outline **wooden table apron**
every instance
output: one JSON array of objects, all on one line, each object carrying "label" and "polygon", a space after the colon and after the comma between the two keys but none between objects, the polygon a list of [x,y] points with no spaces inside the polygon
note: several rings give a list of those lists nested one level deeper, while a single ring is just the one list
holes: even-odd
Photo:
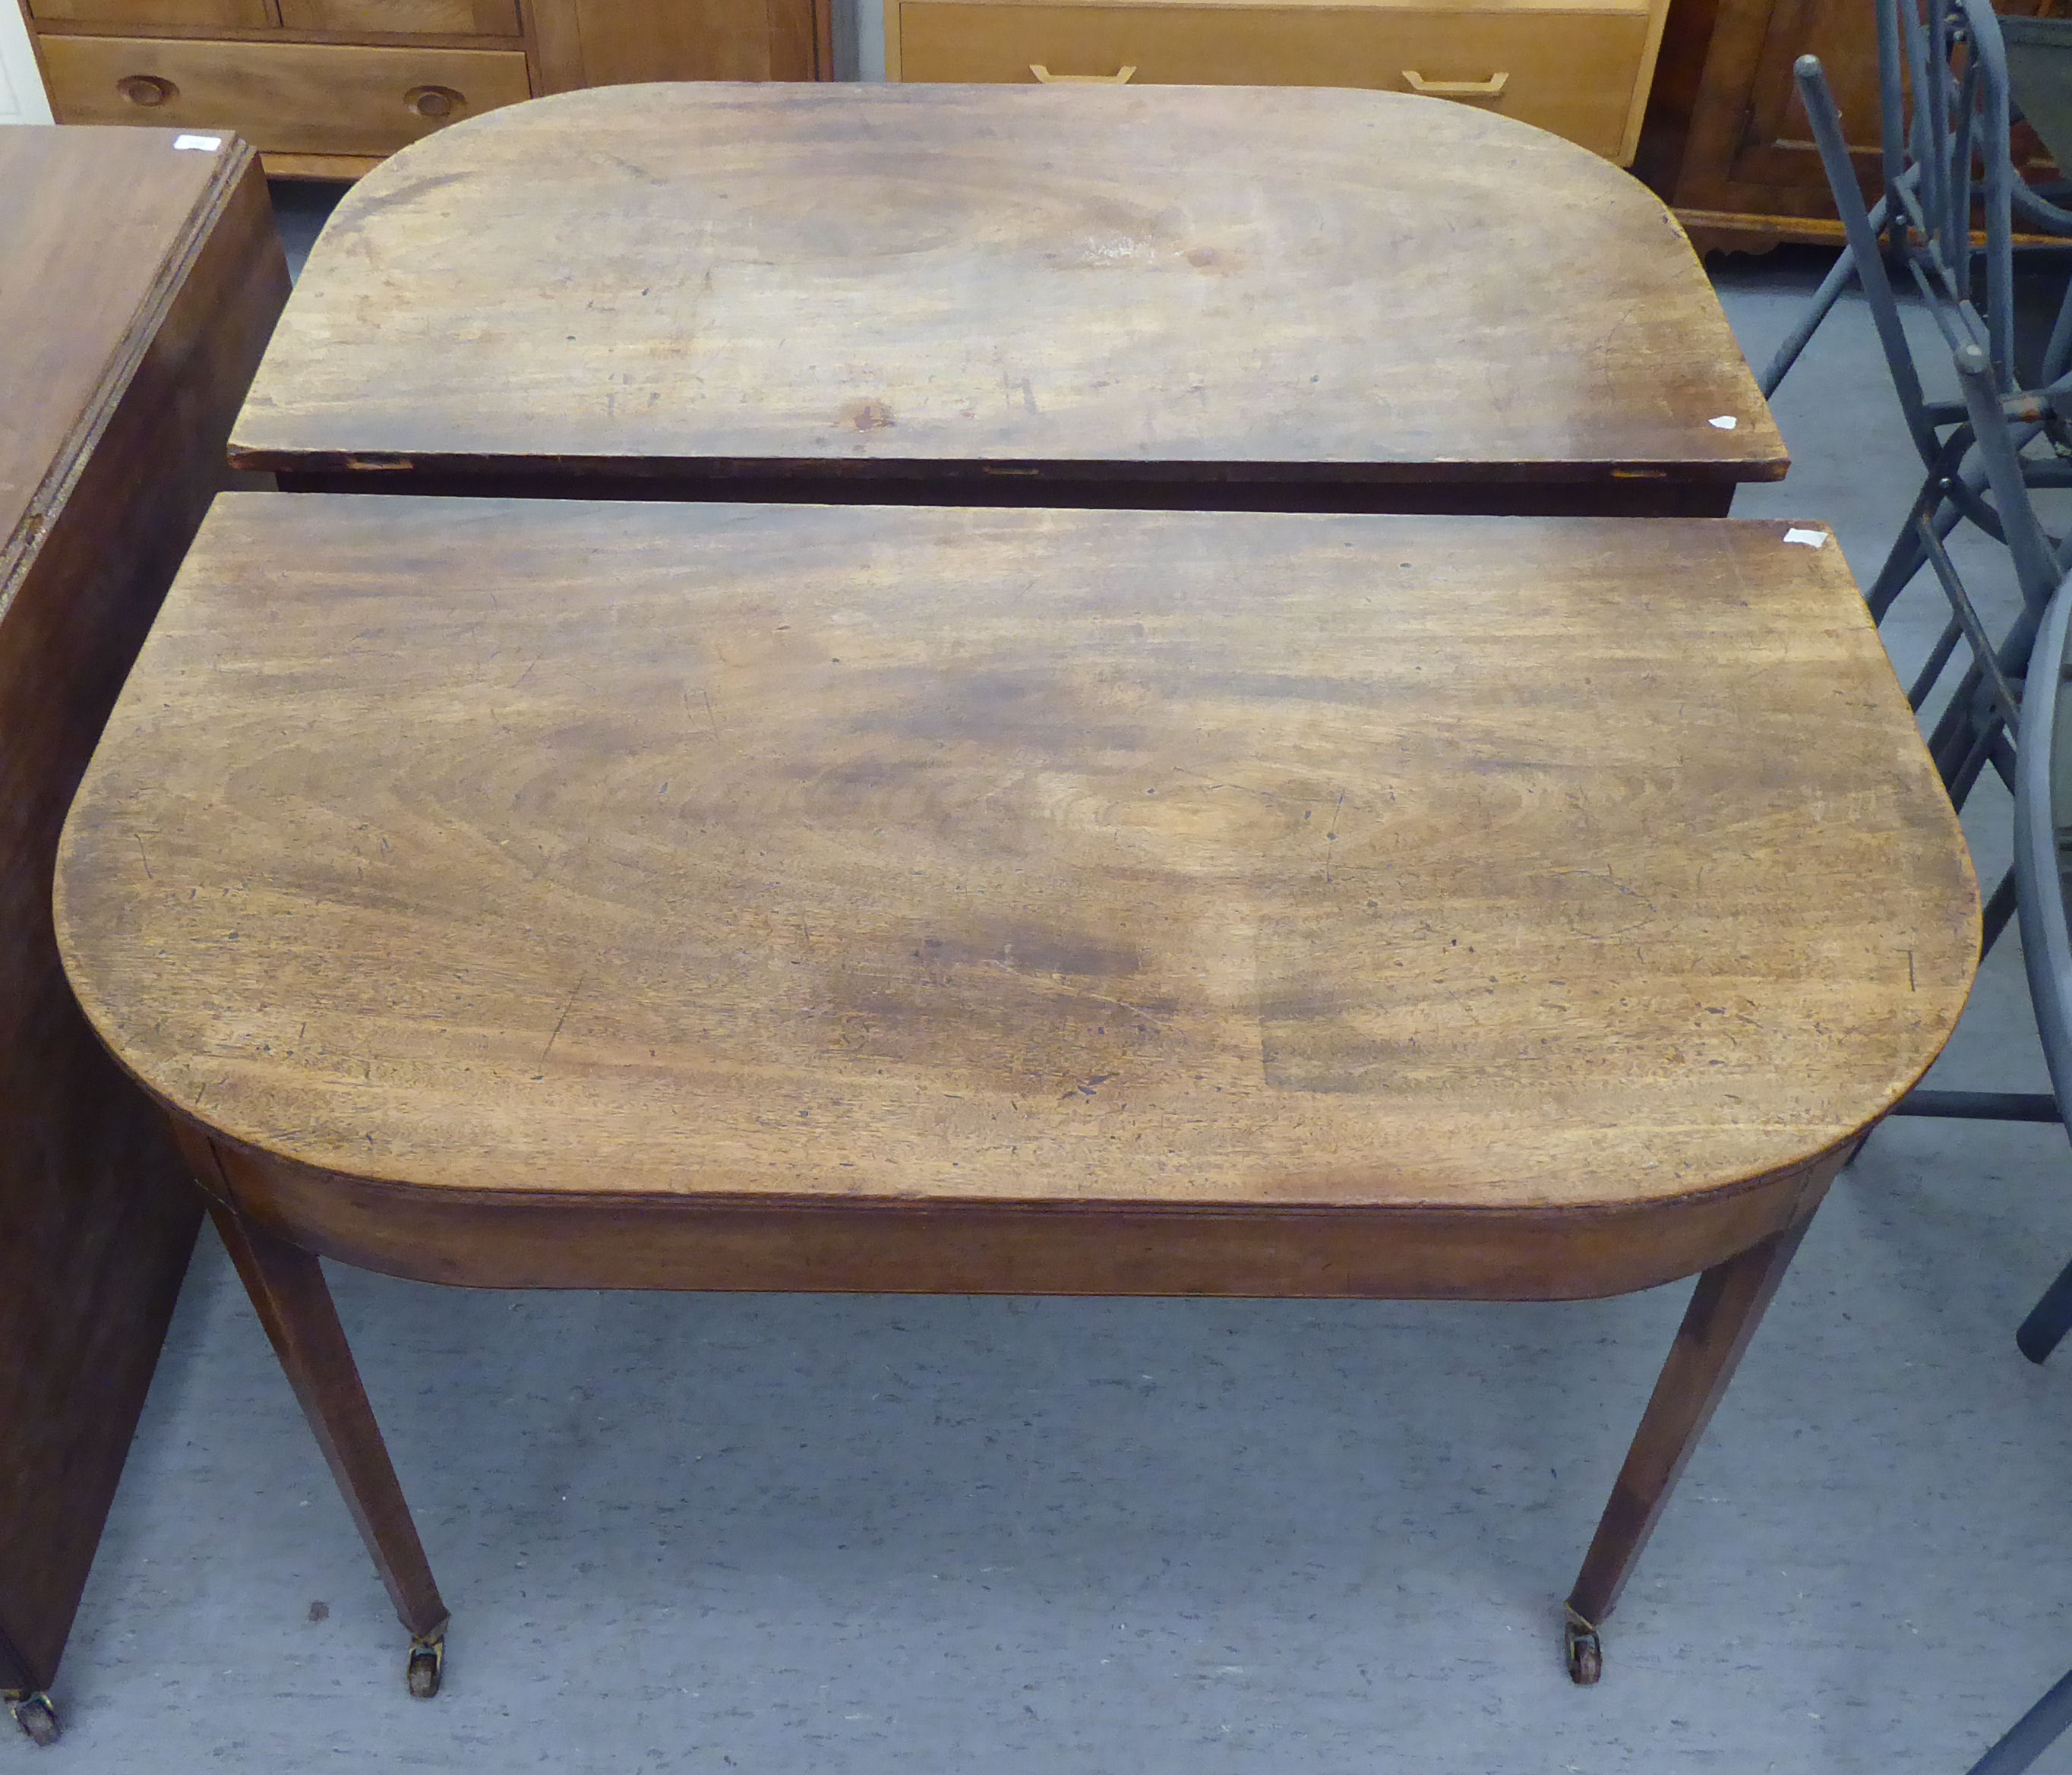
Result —
[{"label": "wooden table apron", "polygon": [[311,253],[232,438],[232,460],[296,491],[1165,508],[1724,515],[1737,484],[1782,477],[1786,450],[1688,241],[1657,199],[1616,166],[1553,135],[1447,100],[1327,88],[734,85],[602,88],[508,107],[445,129],[393,156],[344,198]]},{"label": "wooden table apron", "polygon": [[1822,1196],[1853,1144],[1929,1065],[1959,1013],[1975,964],[1978,899],[1961,838],[1837,548],[1788,543],[1778,524],[624,505],[246,495],[219,501],[125,691],[66,828],[57,922],[70,978],[101,1038],[165,1107],[413,1641],[413,1687],[435,1690],[446,1616],[315,1258],[460,1285],[1554,1300],[1701,1278],[1569,1601],[1571,1674],[1594,1681],[1607,1614]]}]

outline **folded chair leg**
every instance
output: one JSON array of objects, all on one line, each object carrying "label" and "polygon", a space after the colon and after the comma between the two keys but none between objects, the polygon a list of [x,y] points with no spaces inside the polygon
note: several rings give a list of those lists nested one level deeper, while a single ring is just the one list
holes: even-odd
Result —
[{"label": "folded chair leg", "polygon": [[2005,873],[1982,910],[1980,957],[1983,961],[2013,917],[2017,907],[2017,890],[2015,873],[2011,869]]},{"label": "folded chair leg", "polygon": [[1893,290],[1880,252],[1877,229],[1864,202],[1860,184],[1843,133],[1840,116],[1818,57],[1799,55],[1794,65],[1794,78],[1838,213],[1844,222],[1848,253],[1867,301],[1909,428],[1924,461],[1934,460],[1941,442],[1926,416],[1926,405]]},{"label": "folded chair leg", "polygon": [[1909,690],[1909,705],[1918,716],[1925,706],[1963,635],[1963,626],[1953,616],[1946,626]]},{"label": "folded chair leg", "polygon": [[1950,701],[1928,739],[1929,750],[1954,807],[1960,812],[1988,757],[1988,738],[1979,731],[1972,717],[1982,676],[1973,664],[1962,675]]},{"label": "folded chair leg", "polygon": [[2055,382],[2065,374],[2068,359],[2072,359],[2072,281],[2069,281],[2045,351],[2039,380],[2046,385]]},{"label": "folded chair leg", "polygon": [[2072,1325],[2072,1263],[2069,1262],[2035,1305],[2016,1332],[2017,1347],[2033,1363],[2045,1363]]},{"label": "folded chair leg", "polygon": [[1994,368],[1984,350],[1968,343],[1956,350],[1954,357],[1982,461],[1996,503],[2005,540],[2014,561],[2025,606],[2039,614],[2049,600],[2059,576],[2053,550],[2040,524],[2028,493],[2016,440],[2001,410]]},{"label": "folded chair leg", "polygon": [[2021,1775],[2072,1724],[2072,1673],[2066,1674],[1972,1767],[1968,1775]]},{"label": "folded chair leg", "polygon": [[1918,535],[1922,521],[1930,521],[1937,540],[1946,540],[1963,517],[1961,509],[1947,499],[1947,475],[1938,465],[1923,484],[1910,512],[1864,598],[1874,622],[1881,622],[1893,603],[1919,573],[1926,562]]},{"label": "folded chair leg", "polygon": [[[1771,398],[1855,275],[1856,268],[1851,254],[1846,250],[1839,256],[1821,284],[1807,310],[1778,349],[1758,379],[1758,388],[1766,401]],[[1887,211],[1887,201],[1882,198],[1871,212],[1870,221],[1874,232],[1883,228]]]}]

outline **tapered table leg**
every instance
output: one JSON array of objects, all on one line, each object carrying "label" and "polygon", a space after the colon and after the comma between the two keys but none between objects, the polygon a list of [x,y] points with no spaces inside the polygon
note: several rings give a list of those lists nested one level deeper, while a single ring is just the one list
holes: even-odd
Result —
[{"label": "tapered table leg", "polygon": [[30,1662],[9,1637],[3,1626],[0,1626],[0,1699],[22,1731],[40,1747],[56,1742],[60,1736],[60,1723],[50,1696],[32,1675]]},{"label": "tapered table leg", "polygon": [[316,1256],[275,1239],[211,1193],[209,1210],[402,1623],[413,1637],[407,1673],[411,1693],[427,1699],[438,1690],[448,1617]]},{"label": "tapered table leg", "polygon": [[1597,1629],[1609,1616],[1803,1236],[1811,1216],[1702,1273],[1568,1599],[1566,1640],[1570,1674],[1578,1683],[1594,1683],[1600,1674],[1601,1653]]}]

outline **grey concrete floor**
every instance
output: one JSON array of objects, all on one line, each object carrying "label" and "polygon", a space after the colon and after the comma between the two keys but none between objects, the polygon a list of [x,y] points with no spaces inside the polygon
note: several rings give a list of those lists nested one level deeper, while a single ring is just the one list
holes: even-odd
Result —
[{"label": "grey concrete floor", "polygon": [[[404,1694],[401,1637],[221,1250],[204,1234],[62,1676],[68,1736],[55,1751],[0,1740],[0,1769],[434,1769],[1235,1772],[1959,1771],[2072,1662],[2072,1352],[2038,1370],[2014,1351],[2012,1329],[2072,1247],[2072,1153],[2056,1128],[1891,1122],[1834,1189],[1610,1629],[1601,1687],[1572,1688],[1558,1655],[1559,1606],[1682,1307],[1685,1288],[1568,1306],[469,1294],[333,1269],[342,1310],[454,1617],[446,1693],[428,1705]],[[1867,579],[1918,478],[1860,304],[1840,310],[1776,404],[1798,466],[1737,510],[1828,520]],[[1950,1083],[2040,1089],[2044,1079],[2012,936],[1994,956],[1939,1076]],[[1731,265],[1718,281],[1751,355],[1760,362],[1819,269],[1790,258]],[[1969,819],[1983,875],[2005,861],[2006,804],[1988,788]],[[1925,593],[1892,626],[1895,650],[1918,654],[1934,606]],[[2037,1766],[2072,1772],[2072,1743]]]}]

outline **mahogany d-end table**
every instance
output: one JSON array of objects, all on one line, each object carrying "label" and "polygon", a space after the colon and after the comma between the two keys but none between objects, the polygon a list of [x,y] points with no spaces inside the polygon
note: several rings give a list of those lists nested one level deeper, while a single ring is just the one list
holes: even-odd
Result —
[{"label": "mahogany d-end table", "polygon": [[1571,1671],[1596,1680],[1599,1630],[1832,1176],[1943,1045],[1975,972],[1978,898],[1962,837],[1838,547],[1803,547],[1780,524],[380,499],[242,494],[219,499],[127,685],[67,824],[56,915],[69,977],[101,1038],[173,1116],[214,1215],[413,1639],[413,1687],[434,1690],[446,1617],[316,1259],[463,1286],[1520,1299],[1599,1296],[1703,1273],[1568,1604]]},{"label": "mahogany d-end table", "polygon": [[232,436],[232,459],[294,490],[1178,508],[1725,514],[1737,484],[1782,477],[1787,454],[1700,264],[1674,218],[1645,187],[1595,154],[1532,127],[1441,98],[1326,88],[724,84],[606,87],[508,107],[446,129],[393,157],[346,196],[314,249]]}]

